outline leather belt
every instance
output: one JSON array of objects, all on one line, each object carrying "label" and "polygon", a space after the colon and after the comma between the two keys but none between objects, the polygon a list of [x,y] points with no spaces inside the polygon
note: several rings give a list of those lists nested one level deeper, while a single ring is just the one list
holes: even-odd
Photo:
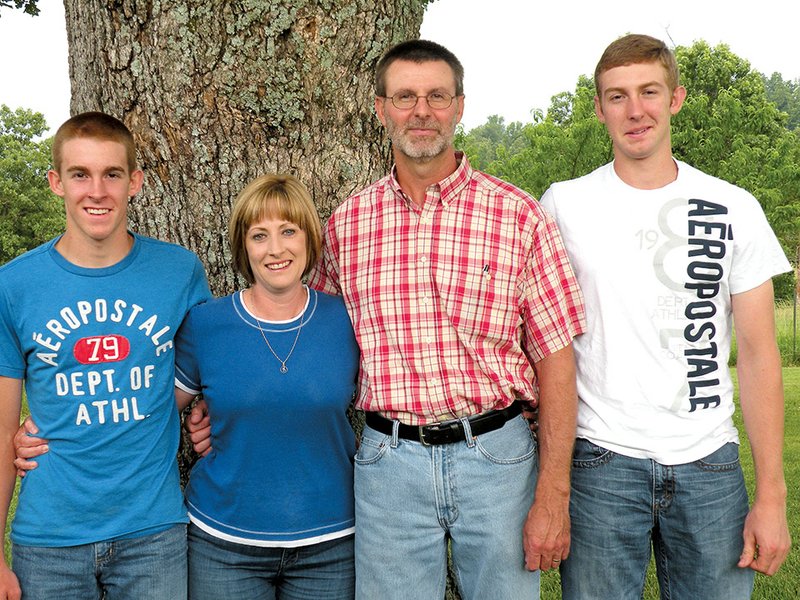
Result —
[{"label": "leather belt", "polygon": [[[465,440],[466,436],[462,422],[457,419],[427,425],[415,426],[399,423],[398,437],[405,439],[419,442],[425,445],[441,445]],[[494,410],[479,414],[468,418],[472,435],[475,436],[499,429],[509,420],[521,414],[522,407],[520,402],[514,401],[510,406],[500,410]],[[386,418],[375,412],[367,412],[365,418],[366,424],[377,431],[387,435],[392,435],[393,431],[394,421]]]}]

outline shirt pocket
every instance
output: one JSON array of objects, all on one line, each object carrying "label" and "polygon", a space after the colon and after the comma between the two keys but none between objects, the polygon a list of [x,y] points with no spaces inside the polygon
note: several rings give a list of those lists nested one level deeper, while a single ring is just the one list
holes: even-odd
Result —
[{"label": "shirt pocket", "polygon": [[437,281],[442,301],[451,322],[462,338],[475,341],[492,340],[507,342],[514,337],[514,332],[521,323],[517,299],[517,277],[511,266],[511,261],[502,261],[495,257],[480,256],[454,262],[448,266],[440,268],[437,272]]}]

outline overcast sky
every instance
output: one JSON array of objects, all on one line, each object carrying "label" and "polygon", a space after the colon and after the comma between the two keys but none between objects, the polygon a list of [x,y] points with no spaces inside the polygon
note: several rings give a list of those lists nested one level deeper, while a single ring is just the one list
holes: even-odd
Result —
[{"label": "overcast sky", "polygon": [[[788,80],[800,79],[800,60],[795,42],[799,11],[796,0],[762,0],[748,3],[725,0],[673,0],[667,3],[645,3],[640,0],[545,2],[522,0],[435,0],[427,9],[420,36],[444,44],[460,58],[465,68],[466,107],[463,122],[467,129],[484,123],[489,115],[500,114],[507,121],[530,121],[531,109],[547,109],[552,95],[573,90],[579,74],[591,74],[601,53],[612,40],[628,32],[648,33],[675,45],[689,45],[700,38],[712,45],[725,42],[739,56],[748,60],[755,69],[769,75],[776,71]],[[0,9],[0,102],[14,108],[21,107],[43,112],[52,131],[69,117],[69,84],[63,6],[59,0],[39,0],[40,16],[32,18],[17,10]]]}]

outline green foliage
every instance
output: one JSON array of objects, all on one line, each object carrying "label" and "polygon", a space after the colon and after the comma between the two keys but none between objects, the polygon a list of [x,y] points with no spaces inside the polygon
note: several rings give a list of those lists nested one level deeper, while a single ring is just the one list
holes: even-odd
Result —
[{"label": "green foliage", "polygon": [[545,118],[539,110],[534,115],[534,122],[529,124],[513,123],[506,127],[501,117],[491,116],[488,122],[457,139],[458,147],[465,151],[474,167],[509,181],[538,198],[552,182],[583,175],[611,159],[611,145],[604,128],[594,117],[593,82],[590,78],[580,77],[575,93],[563,92],[551,98],[551,107]]},{"label": "green foliage", "polygon": [[800,126],[800,80],[796,80],[792,82],[783,80],[780,74],[775,72],[768,78],[764,75],[764,84],[768,99],[775,104],[780,111],[786,114],[788,119],[787,124],[788,129],[795,130]]},{"label": "green foliage", "polygon": [[[793,260],[800,254],[800,129],[787,129],[787,113],[795,110],[800,114],[800,84],[784,82],[774,75],[769,81],[723,44],[713,47],[700,40],[689,47],[678,47],[675,52],[688,95],[681,112],[673,119],[672,137],[674,156],[704,171],[747,189],[758,198],[787,255]],[[563,92],[552,97],[547,115],[535,114],[533,123],[504,125],[502,117],[491,117],[487,123],[459,136],[457,142],[475,167],[502,178],[539,197],[551,183],[581,176],[612,159],[612,148],[604,127],[594,115],[594,85],[591,78],[580,75],[574,92]],[[795,274],[786,274],[775,279],[776,298],[787,299],[794,295]],[[781,106],[770,99],[770,95],[782,101]]]},{"label": "green foliage", "polygon": [[[0,0],[0,9],[5,8],[9,8],[22,9],[24,13],[34,16],[38,15],[40,11],[37,5],[38,0]],[[2,16],[2,12],[0,12],[0,16]]]},{"label": "green foliage", "polygon": [[50,162],[50,140],[34,141],[48,128],[41,114],[22,109],[11,111],[6,105],[0,105],[0,265],[55,236],[64,229],[64,218],[60,200],[50,192],[46,177]]}]

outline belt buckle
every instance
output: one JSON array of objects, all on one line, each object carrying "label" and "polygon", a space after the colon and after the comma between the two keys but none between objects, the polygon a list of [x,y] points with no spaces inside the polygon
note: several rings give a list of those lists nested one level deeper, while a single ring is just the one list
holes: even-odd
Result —
[{"label": "belt buckle", "polygon": [[423,446],[430,446],[431,444],[426,441],[425,437],[426,425],[418,425],[417,427],[418,429],[419,439]]}]

